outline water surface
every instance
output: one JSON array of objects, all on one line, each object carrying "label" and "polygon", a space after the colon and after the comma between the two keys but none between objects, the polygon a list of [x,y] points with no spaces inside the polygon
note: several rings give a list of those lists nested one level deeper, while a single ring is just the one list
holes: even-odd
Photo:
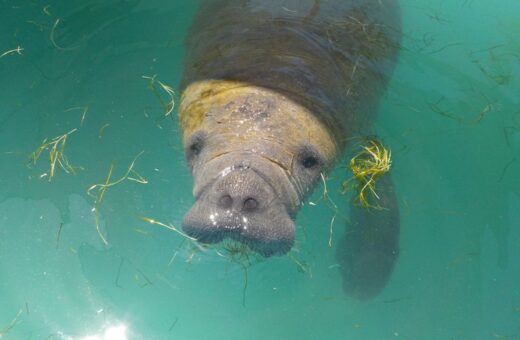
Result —
[{"label": "water surface", "polygon": [[[0,241],[0,334],[7,339],[75,339],[124,333],[130,339],[520,339],[520,178],[520,26],[518,1],[401,1],[404,31],[399,63],[381,105],[375,132],[393,150],[393,172],[402,213],[401,256],[388,287],[375,300],[361,303],[343,294],[334,252],[348,216],[347,199],[339,193],[340,183],[349,177],[344,159],[328,177],[327,186],[331,198],[341,209],[337,213],[320,199],[324,186],[318,187],[311,200],[319,204],[304,206],[297,219],[298,243],[292,255],[254,262],[247,270],[213,252],[195,251],[180,235],[141,219],[147,217],[178,227],[191,202],[191,180],[184,159],[175,113],[166,118],[163,105],[151,89],[149,76],[177,89],[182,72],[183,40],[197,7],[196,1],[0,1]],[[65,153],[73,174],[58,166],[51,181],[48,149],[34,164],[28,156],[44,142],[67,133]],[[90,186],[104,183],[113,165],[112,180],[123,178],[135,158],[134,169],[147,183],[126,179],[106,190],[101,203],[86,193]],[[163,101],[168,102],[168,95],[156,87]],[[134,172],[129,177],[142,181]]]}]

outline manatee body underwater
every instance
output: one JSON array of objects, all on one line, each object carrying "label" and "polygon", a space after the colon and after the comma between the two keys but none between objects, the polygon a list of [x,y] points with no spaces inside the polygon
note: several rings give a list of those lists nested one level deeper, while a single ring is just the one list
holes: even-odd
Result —
[{"label": "manatee body underwater", "polygon": [[[187,51],[179,116],[186,155],[194,181],[193,191],[196,201],[184,217],[182,230],[202,243],[217,243],[225,239],[231,239],[245,244],[252,250],[266,257],[285,254],[291,249],[295,238],[295,216],[321,175],[333,166],[340,155],[348,151],[356,137],[368,135],[376,115],[378,100],[384,90],[396,61],[400,35],[400,16],[397,0],[203,0],[186,42]],[[378,182],[381,210],[369,210],[352,204],[350,220],[336,251],[345,293],[360,299],[373,298],[384,288],[391,274],[399,252],[399,212],[391,178],[387,174]]]}]

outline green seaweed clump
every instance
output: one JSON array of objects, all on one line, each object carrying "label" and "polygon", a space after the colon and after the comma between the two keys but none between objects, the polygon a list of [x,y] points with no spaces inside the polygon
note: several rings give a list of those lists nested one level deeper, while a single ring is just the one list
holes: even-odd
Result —
[{"label": "green seaweed clump", "polygon": [[389,171],[391,166],[391,152],[377,140],[373,139],[369,139],[367,143],[358,154],[351,159],[349,166],[354,176],[342,184],[342,192],[345,193],[352,186],[357,190],[357,201],[365,208],[383,209],[377,203],[373,205],[374,198],[380,200],[376,190],[376,184],[378,179]]}]

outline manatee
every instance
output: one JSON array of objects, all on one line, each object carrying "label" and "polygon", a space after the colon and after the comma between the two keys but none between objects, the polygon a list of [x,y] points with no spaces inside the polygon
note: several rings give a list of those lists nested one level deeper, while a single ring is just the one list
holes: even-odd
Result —
[{"label": "manatee", "polygon": [[[321,175],[331,169],[340,156],[352,148],[352,141],[371,132],[371,126],[376,116],[378,100],[385,88],[396,61],[400,35],[400,13],[396,0],[204,0],[201,5],[186,39],[186,52],[179,117],[186,157],[193,177],[193,194],[196,201],[184,217],[182,229],[201,243],[217,243],[227,238],[246,244],[252,250],[265,257],[286,254],[293,245],[295,237],[295,216]],[[386,285],[395,264],[399,249],[399,212],[391,178],[385,174],[378,188],[383,209],[370,211],[355,205],[351,209],[351,220],[336,252],[345,292],[360,299],[373,297]]]}]

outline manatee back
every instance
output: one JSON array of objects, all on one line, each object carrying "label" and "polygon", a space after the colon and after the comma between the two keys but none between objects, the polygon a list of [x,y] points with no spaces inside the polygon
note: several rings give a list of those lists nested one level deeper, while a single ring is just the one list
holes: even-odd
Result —
[{"label": "manatee back", "polygon": [[306,106],[328,125],[341,146],[346,138],[365,133],[373,118],[377,105],[377,99],[383,90],[395,62],[400,33],[399,9],[395,0],[348,0],[204,0],[188,36],[185,72],[182,84],[183,89],[195,81],[212,79],[235,80],[275,90]]}]

